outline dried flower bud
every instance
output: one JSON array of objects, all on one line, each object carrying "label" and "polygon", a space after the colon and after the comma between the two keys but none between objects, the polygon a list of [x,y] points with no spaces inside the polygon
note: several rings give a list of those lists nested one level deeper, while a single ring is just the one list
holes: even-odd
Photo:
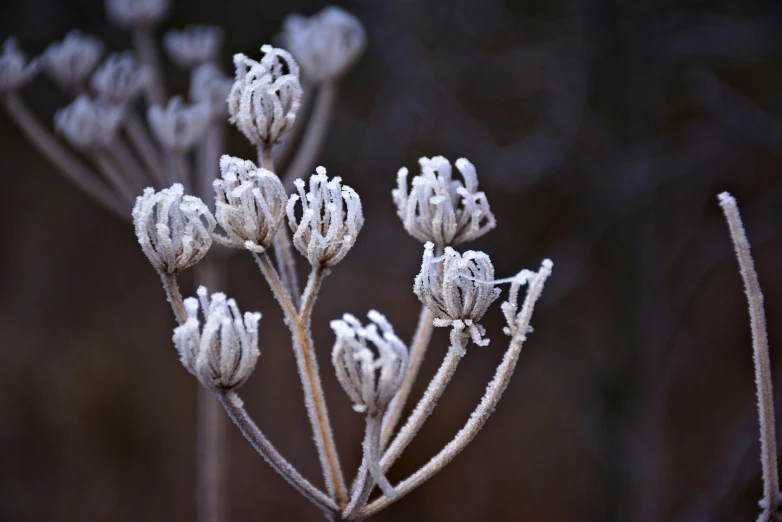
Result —
[{"label": "dried flower bud", "polygon": [[292,53],[300,65],[306,78],[319,82],[337,78],[343,74],[358,60],[366,47],[366,35],[363,27],[356,17],[340,8],[331,6],[326,8],[309,18],[296,14],[288,16],[283,23],[282,45]]},{"label": "dried flower bud", "polygon": [[260,62],[252,60],[242,54],[235,54],[236,77],[227,101],[232,123],[256,146],[269,146],[279,141],[281,136],[293,125],[300,103],[302,90],[299,79],[299,67],[288,52],[266,45],[260,49],[266,54]]},{"label": "dried flower bud", "polygon": [[137,197],[132,213],[135,231],[140,245],[155,269],[161,273],[172,274],[179,272],[195,264],[203,258],[213,243],[211,235],[216,225],[216,221],[203,201],[193,196],[185,195],[182,184],[175,184],[156,193],[153,188],[146,188],[142,196]]},{"label": "dried flower bud", "polygon": [[456,161],[455,165],[462,175],[464,182],[451,179],[452,170],[449,161],[441,156],[430,158],[420,157],[421,174],[413,178],[411,191],[408,195],[407,175],[408,171],[405,167],[398,171],[398,188],[391,192],[397,208],[397,213],[408,233],[422,242],[430,241],[441,247],[454,245],[480,237],[496,225],[495,217],[491,212],[485,194],[478,191],[478,183],[475,168],[469,161],[463,158]]},{"label": "dried flower bud", "polygon": [[100,96],[107,99],[115,105],[124,105],[133,101],[141,94],[148,84],[150,78],[149,71],[146,67],[139,65],[132,51],[110,54],[99,68],[93,74],[91,80],[92,89]]},{"label": "dried flower bud", "polygon": [[62,89],[77,92],[83,88],[86,80],[105,52],[105,45],[98,38],[84,34],[77,30],[71,30],[62,41],[50,45],[43,54],[42,59],[44,69]]},{"label": "dried flower bud", "polygon": [[[332,354],[332,360],[338,380],[354,404],[353,410],[375,416],[381,414],[387,407],[401,386],[407,371],[409,361],[407,347],[395,334],[391,325],[382,314],[372,309],[367,316],[373,322],[365,327],[352,315],[346,313],[341,320],[331,321],[330,325],[336,336],[336,340]],[[374,350],[368,346],[367,341],[372,343]]]},{"label": "dried flower bud", "polygon": [[216,218],[228,237],[215,236],[220,242],[232,247],[243,248],[259,253],[264,251],[271,243],[279,226],[285,215],[287,198],[281,181],[274,173],[256,166],[252,161],[247,161],[224,154],[219,161],[222,178],[213,182],[216,195]]},{"label": "dried flower bud", "polygon": [[216,66],[212,64],[204,64],[194,69],[191,76],[190,88],[189,95],[191,100],[196,103],[208,105],[213,120],[217,120],[224,121],[228,116],[228,110],[226,99],[231,90],[232,84],[232,80],[223,74],[223,72]]},{"label": "dried flower bud", "polygon": [[122,112],[121,108],[104,100],[92,100],[86,95],[81,95],[70,104],[59,110],[55,115],[54,119],[56,131],[61,134],[75,147],[81,150],[98,149],[105,147],[110,144],[116,135],[117,129],[122,119]]},{"label": "dried flower bud", "polygon": [[[309,261],[314,266],[333,266],[343,259],[355,242],[364,221],[360,199],[357,193],[350,187],[341,185],[341,177],[334,177],[330,182],[326,174],[326,168],[318,167],[315,174],[310,177],[310,191],[305,193],[303,180],[299,179],[294,182],[300,195],[291,195],[286,208],[290,227],[294,233],[293,242],[296,247]],[[295,203],[300,200],[303,211],[301,220],[297,222],[294,212]]]},{"label": "dried flower bud", "polygon": [[223,31],[220,27],[205,25],[190,25],[181,30],[172,30],[167,32],[164,38],[164,46],[171,60],[180,67],[187,69],[193,68],[216,60],[223,42]]},{"label": "dried flower bud", "polygon": [[468,251],[461,255],[450,247],[446,247],[444,255],[433,257],[433,243],[427,242],[425,248],[421,271],[416,277],[413,290],[419,298],[435,315],[434,326],[451,326],[458,330],[467,329],[477,345],[484,346],[489,343],[489,339],[481,339],[485,332],[484,328],[477,323],[483,316],[492,302],[499,296],[500,290],[494,286],[494,269],[489,256],[482,252]]},{"label": "dried flower bud", "polygon": [[4,41],[0,58],[0,96],[18,89],[28,82],[37,72],[39,68],[39,62],[35,60],[28,62],[26,55],[18,48],[18,43],[16,38],[10,37]]},{"label": "dried flower bud", "polygon": [[209,108],[206,104],[189,105],[179,96],[172,98],[165,109],[158,106],[149,107],[147,115],[150,127],[157,138],[167,148],[180,153],[188,150],[204,137],[208,129],[211,114]]},{"label": "dried flower bud", "polygon": [[[258,347],[258,325],[261,318],[261,313],[245,313],[243,318],[234,300],[228,299],[221,293],[213,293],[209,299],[206,287],[200,286],[197,292],[198,298],[187,298],[184,302],[187,318],[183,324],[174,329],[173,340],[183,366],[207,388],[213,391],[223,391],[237,388],[246,382],[253,371],[260,353]],[[203,329],[198,318],[199,302],[204,318]]]},{"label": "dried flower bud", "polygon": [[106,0],[106,7],[109,19],[117,25],[128,28],[137,27],[146,27],[155,25],[163,19],[169,7],[169,0]]}]

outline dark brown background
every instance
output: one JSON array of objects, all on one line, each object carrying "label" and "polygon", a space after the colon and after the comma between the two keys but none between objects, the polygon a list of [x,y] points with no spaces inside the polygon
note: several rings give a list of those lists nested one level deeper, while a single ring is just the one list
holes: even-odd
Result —
[{"label": "dark brown background", "polygon": [[[422,250],[400,227],[389,196],[399,166],[415,167],[419,155],[465,156],[473,162],[500,225],[472,247],[489,252],[502,278],[551,256],[556,265],[514,380],[492,419],[470,447],[432,481],[376,517],[381,520],[692,522],[754,520],[761,492],[750,338],[741,284],[715,194],[730,189],[741,204],[766,298],[773,361],[782,342],[782,183],[782,6],[772,1],[557,0],[553,1],[358,1],[344,5],[366,25],[370,43],[363,59],[345,79],[321,164],[359,191],[367,220],[354,250],[326,282],[315,312],[315,337],[344,468],[358,466],[362,424],[331,374],[329,320],[347,311],[362,315],[373,306],[384,312],[406,339],[412,336],[419,304],[410,290]],[[20,134],[5,114],[0,113],[0,223],[0,521],[135,520],[194,520],[195,380],[181,368],[170,341],[173,319],[152,270],[138,248],[129,224],[111,216],[68,183]],[[247,254],[226,259],[227,290],[245,309],[262,311],[262,358],[243,395],[253,416],[281,451],[315,481],[319,473],[288,338],[269,292]],[[470,350],[441,404],[391,476],[400,480],[442,447],[466,420],[500,358],[504,344],[498,306],[485,319],[493,344]],[[226,28],[225,67],[235,51],[255,56],[291,11],[311,14],[326,4],[303,1],[179,0],[163,28],[207,22]],[[73,27],[101,36],[113,50],[129,47],[129,35],[108,26],[99,0],[3,0],[0,4],[0,38],[16,33],[27,52],[38,53]],[[318,512],[275,475],[232,427],[230,492],[233,520],[318,520]],[[26,100],[47,120],[66,100],[49,81],[40,78],[23,90]],[[438,330],[423,371],[431,376],[447,345],[446,333]],[[234,133],[230,151],[249,155],[244,139]],[[186,74],[170,69],[175,88],[185,89]]]}]

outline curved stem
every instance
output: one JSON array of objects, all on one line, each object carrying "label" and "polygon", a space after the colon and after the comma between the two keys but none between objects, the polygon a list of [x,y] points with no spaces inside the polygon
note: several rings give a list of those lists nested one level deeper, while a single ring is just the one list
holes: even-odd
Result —
[{"label": "curved stem", "polygon": [[141,63],[146,66],[150,72],[150,80],[147,92],[147,104],[150,106],[154,105],[163,106],[166,104],[167,95],[165,85],[163,78],[161,62],[158,50],[151,28],[147,26],[136,26],[133,31],[133,41],[135,49]]},{"label": "curved stem", "polygon": [[186,319],[186,313],[183,304],[182,296],[177,283],[176,274],[159,273],[167,298],[167,300],[171,306],[176,320],[179,325],[183,324]]},{"label": "curved stem", "polygon": [[243,408],[241,400],[235,392],[228,391],[217,395],[220,402],[234,423],[259,454],[266,460],[268,464],[305,497],[322,510],[328,512],[338,511],[338,506],[327,496],[303,477],[276,449],[252,420]]},{"label": "curved stem", "polygon": [[355,513],[366,505],[374,483],[378,483],[385,495],[393,498],[395,494],[393,488],[379,468],[380,436],[382,425],[382,417],[378,415],[366,415],[365,435],[363,443],[363,460],[357,476],[350,502],[341,515],[343,519],[351,520],[355,518]]},{"label": "curved stem", "polygon": [[479,404],[470,416],[468,421],[451,442],[421,468],[397,486],[395,498],[381,497],[370,504],[358,514],[363,518],[373,515],[412,491],[432,477],[454,459],[476,436],[496,407],[514,372],[529,326],[535,304],[540,296],[546,281],[551,272],[550,262],[546,261],[531,283],[521,309],[512,328],[516,332],[512,338],[504,357]]},{"label": "curved stem", "polygon": [[80,161],[57,140],[41,123],[24,103],[17,93],[12,92],[1,98],[4,106],[11,117],[23,133],[38,150],[42,153],[73,183],[92,198],[117,215],[128,221],[132,218],[128,209],[118,199],[99,179],[98,175]]}]

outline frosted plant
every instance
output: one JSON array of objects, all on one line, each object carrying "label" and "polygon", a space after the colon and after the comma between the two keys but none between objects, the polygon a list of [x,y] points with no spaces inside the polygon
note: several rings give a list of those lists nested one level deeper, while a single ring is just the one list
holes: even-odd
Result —
[{"label": "frosted plant", "polygon": [[291,52],[301,67],[305,77],[309,80],[318,83],[338,78],[355,63],[364,51],[366,44],[366,34],[359,20],[351,14],[338,7],[328,7],[309,18],[296,14],[288,16],[284,22],[281,37],[282,45]]},{"label": "frosted plant", "polygon": [[28,82],[37,72],[39,68],[39,61],[28,62],[26,55],[18,49],[18,43],[15,38],[10,37],[4,41],[0,58],[0,96],[18,89]]},{"label": "frosted plant", "polygon": [[223,43],[223,33],[221,28],[207,25],[192,25],[180,30],[172,30],[165,34],[164,41],[164,46],[172,61],[180,67],[188,69],[215,62]]},{"label": "frosted plant", "polygon": [[111,20],[118,25],[125,27],[142,26],[147,26],[154,25],[160,22],[168,10],[169,4],[169,0],[107,0],[106,5],[108,14]]},{"label": "frosted plant", "polygon": [[449,161],[441,156],[430,158],[421,158],[419,162],[421,167],[421,174],[413,178],[412,187],[408,194],[407,169],[402,167],[398,173],[398,188],[392,192],[399,216],[409,234],[422,242],[430,241],[440,247],[458,244],[478,238],[494,227],[496,223],[494,216],[491,212],[485,194],[479,191],[476,170],[470,162],[463,158],[457,160],[456,165],[465,182],[452,179],[452,169]]},{"label": "frosted plant", "polygon": [[65,90],[77,93],[82,91],[89,76],[102,57],[105,51],[105,45],[95,37],[83,34],[79,31],[73,30],[67,34],[63,41],[49,45],[42,58],[42,64],[45,71]]},{"label": "frosted plant", "polygon": [[121,106],[134,101],[145,89],[149,80],[148,70],[140,65],[131,51],[110,54],[104,62],[92,75],[90,84],[92,88],[99,96],[104,98],[116,105]]},{"label": "frosted plant", "polygon": [[210,112],[206,105],[189,105],[180,97],[173,97],[165,108],[154,106],[149,108],[148,117],[151,129],[162,144],[173,151],[181,153],[191,149],[203,137],[206,130]]},{"label": "frosted plant", "polygon": [[[360,199],[352,188],[341,185],[341,178],[335,177],[329,181],[324,167],[318,167],[317,174],[310,177],[309,192],[304,191],[304,180],[296,180],[295,184],[300,194],[290,196],[287,205],[288,220],[293,233],[293,243],[300,253],[306,257],[312,266],[332,266],[341,261],[354,244],[364,221]],[[296,202],[301,201],[302,215],[297,221],[295,214]]]},{"label": "frosted plant", "polygon": [[86,95],[81,95],[69,105],[59,110],[55,116],[55,127],[57,131],[67,138],[69,142],[77,148],[85,150],[89,149],[106,147],[113,141],[122,116],[122,110],[117,106],[109,102],[101,102],[91,99]]},{"label": "frosted plant", "polygon": [[190,99],[197,104],[204,104],[208,106],[210,111],[211,117],[223,121],[228,117],[228,111],[226,103],[226,99],[232,87],[233,83],[217,66],[208,63],[197,67],[192,72],[189,94]]}]

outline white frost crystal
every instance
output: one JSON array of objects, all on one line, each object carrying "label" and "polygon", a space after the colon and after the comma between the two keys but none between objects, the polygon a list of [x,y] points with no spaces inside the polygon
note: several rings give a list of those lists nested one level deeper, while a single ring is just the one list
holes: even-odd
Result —
[{"label": "white frost crystal", "polygon": [[495,217],[491,212],[485,194],[479,191],[476,170],[470,162],[462,157],[454,163],[465,181],[452,180],[452,168],[448,160],[441,156],[430,158],[420,157],[421,174],[413,178],[409,194],[407,181],[408,171],[405,167],[398,171],[398,188],[391,192],[397,208],[397,213],[408,233],[420,241],[425,242],[430,241],[441,247],[454,245],[480,237],[496,225]]},{"label": "white frost crystal", "polygon": [[299,77],[299,67],[288,52],[266,45],[261,48],[265,55],[260,62],[251,59],[242,54],[235,54],[236,77],[227,101],[232,123],[256,146],[268,146],[278,142],[283,134],[292,127],[299,109],[302,92]]},{"label": "white frost crystal", "polygon": [[331,6],[308,18],[297,14],[288,16],[284,22],[282,36],[283,46],[291,52],[303,70],[305,77],[315,82],[320,82],[339,77],[358,60],[366,46],[366,35],[363,27],[356,17],[340,8]]},{"label": "white frost crystal", "polygon": [[[312,266],[333,266],[343,259],[355,242],[364,221],[360,199],[357,193],[350,187],[341,185],[341,177],[334,177],[329,181],[326,175],[326,169],[321,166],[316,169],[317,174],[310,176],[309,192],[305,192],[303,180],[299,179],[294,182],[299,194],[290,196],[287,206],[287,213],[290,227],[294,233],[293,238],[294,245],[309,261]],[[295,203],[300,200],[303,211],[300,221],[295,218]]]},{"label": "white frost crystal", "polygon": [[[253,371],[260,353],[258,347],[258,325],[262,314],[246,312],[243,317],[234,300],[228,299],[221,293],[213,293],[209,299],[206,287],[200,286],[197,292],[198,298],[187,298],[184,302],[187,318],[183,324],[174,329],[173,340],[183,365],[191,373],[207,388],[214,391],[223,391],[237,388],[246,382]],[[204,318],[203,328],[198,316],[199,302]]]},{"label": "white frost crystal", "polygon": [[42,57],[42,63],[45,70],[55,81],[59,85],[64,89],[76,92],[83,88],[86,80],[104,54],[105,44],[95,37],[84,34],[77,30],[69,32],[63,40],[52,44],[47,48]]},{"label": "white frost crystal", "polygon": [[175,184],[169,188],[156,192],[151,188],[147,188],[142,195],[138,197],[132,212],[135,232],[142,249],[156,270],[164,274],[175,274],[193,265],[202,259],[212,245],[212,235],[217,222],[201,199],[193,196],[185,195],[182,184]]},{"label": "white frost crystal", "polygon": [[205,25],[190,25],[181,30],[172,30],[167,32],[164,38],[164,46],[172,61],[182,68],[193,68],[216,60],[223,42],[223,32],[220,27]]},{"label": "white frost crystal", "polygon": [[146,27],[156,24],[161,21],[168,9],[169,5],[169,0],[106,0],[106,6],[107,12],[111,21],[120,26],[130,28],[135,26]]},{"label": "white frost crystal", "polygon": [[[345,314],[342,320],[331,321],[330,325],[336,336],[336,340],[332,354],[332,360],[338,380],[354,404],[354,411],[377,415],[384,411],[401,386],[409,364],[407,347],[395,334],[391,325],[382,314],[373,310],[367,314],[372,323],[365,327],[351,314]],[[367,342],[374,346],[374,352]]]},{"label": "white frost crystal", "polygon": [[169,102],[165,109],[158,106],[153,106],[148,109],[148,119],[151,129],[163,145],[169,149],[179,152],[184,152],[192,148],[207,133],[211,112],[207,104],[188,105],[181,97],[174,97]]},{"label": "white frost crystal", "polygon": [[54,119],[56,131],[64,136],[75,147],[82,150],[107,147],[116,135],[117,128],[122,119],[122,112],[121,108],[104,100],[92,100],[86,95],[81,95],[70,104],[64,107],[57,112]]},{"label": "white frost crystal", "polygon": [[104,98],[116,105],[123,105],[133,101],[147,86],[149,79],[149,71],[138,63],[132,51],[109,54],[104,62],[93,74],[91,78],[91,87],[99,96]]},{"label": "white frost crystal", "polygon": [[450,247],[446,247],[444,255],[437,257],[433,255],[433,245],[430,241],[425,246],[421,270],[415,279],[413,290],[419,298],[435,315],[434,326],[450,326],[458,330],[467,330],[477,345],[486,346],[490,340],[481,338],[485,332],[484,328],[478,323],[494,300],[499,296],[500,290],[494,286],[494,269],[489,256],[482,252],[468,251],[461,255]]},{"label": "white frost crystal", "polygon": [[216,196],[216,219],[227,235],[227,239],[214,235],[220,242],[232,247],[243,248],[259,253],[264,251],[271,243],[279,226],[285,217],[287,197],[281,181],[274,173],[256,166],[252,161],[247,161],[224,154],[220,160],[220,168],[222,179],[218,179],[213,182]]},{"label": "white frost crystal", "polygon": [[39,61],[28,62],[26,55],[18,48],[17,39],[10,37],[4,41],[0,58],[0,96],[20,88],[32,78],[37,72],[39,68]]}]

